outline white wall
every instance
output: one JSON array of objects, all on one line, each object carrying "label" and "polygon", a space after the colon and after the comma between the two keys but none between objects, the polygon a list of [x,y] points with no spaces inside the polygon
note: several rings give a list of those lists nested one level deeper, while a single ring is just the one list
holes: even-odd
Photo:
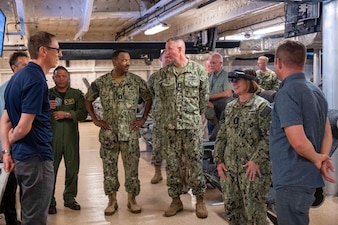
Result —
[{"label": "white wall", "polygon": [[[71,87],[81,89],[85,94],[87,90],[82,78],[86,78],[90,83],[100,76],[106,73],[111,71],[113,68],[111,60],[75,60],[69,61],[69,67],[66,66],[66,61],[62,60],[59,63],[59,65],[65,66],[69,71],[71,75]],[[153,60],[152,65],[146,65],[144,60],[137,60],[133,59],[135,60],[131,60],[131,65],[129,71],[134,73],[147,80],[152,73],[156,71],[160,68],[160,62],[156,59]],[[238,68],[248,68],[257,69],[256,62],[257,64],[257,60],[233,60],[229,61],[224,61],[224,69],[227,71],[232,71]],[[9,66],[8,62],[11,52],[7,52],[5,51],[2,58],[0,58],[0,85],[12,77],[12,72]],[[200,63],[205,67],[205,62],[209,55],[207,54],[201,54],[199,55],[189,55],[190,58],[195,61]],[[311,60],[306,65],[304,69],[308,79],[312,78],[312,73],[313,69]],[[53,87],[54,83],[52,79],[52,74],[53,70],[52,68],[47,76],[47,82],[49,87]],[[274,69],[273,63],[269,63],[267,68]]]}]

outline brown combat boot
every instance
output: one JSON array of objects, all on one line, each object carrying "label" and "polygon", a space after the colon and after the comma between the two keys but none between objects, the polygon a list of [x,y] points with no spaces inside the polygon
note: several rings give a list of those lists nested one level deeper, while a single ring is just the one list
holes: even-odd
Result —
[{"label": "brown combat boot", "polygon": [[155,166],[155,172],[154,176],[151,180],[151,184],[156,184],[160,182],[163,178],[161,172],[161,166]]},{"label": "brown combat boot", "polygon": [[131,212],[134,213],[139,213],[141,212],[141,208],[137,203],[135,197],[136,196],[132,193],[128,193],[128,203],[127,205]]},{"label": "brown combat boot", "polygon": [[203,195],[199,196],[196,196],[196,216],[199,218],[207,218],[208,214],[208,213],[205,203],[203,201]]},{"label": "brown combat boot", "polygon": [[108,206],[106,207],[105,212],[104,210],[106,216],[110,216],[114,214],[114,213],[118,207],[116,197],[116,192],[114,192],[108,196],[109,200]]},{"label": "brown combat boot", "polygon": [[163,215],[163,216],[168,217],[176,215],[177,213],[183,210],[183,206],[182,202],[179,197],[176,197],[175,199],[174,197],[170,205],[166,210]]}]

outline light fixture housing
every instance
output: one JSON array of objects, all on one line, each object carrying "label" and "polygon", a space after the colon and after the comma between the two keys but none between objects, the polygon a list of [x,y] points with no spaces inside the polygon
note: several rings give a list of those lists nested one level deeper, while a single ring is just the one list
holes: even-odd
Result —
[{"label": "light fixture housing", "polygon": [[163,31],[168,29],[170,26],[168,24],[164,23],[161,23],[157,25],[148,29],[143,33],[146,35],[152,35]]},{"label": "light fixture housing", "polygon": [[253,34],[256,35],[263,35],[276,32],[281,31],[283,31],[285,29],[285,25],[283,24],[279,24],[281,25],[277,25],[273,26],[260,29],[253,31]]}]

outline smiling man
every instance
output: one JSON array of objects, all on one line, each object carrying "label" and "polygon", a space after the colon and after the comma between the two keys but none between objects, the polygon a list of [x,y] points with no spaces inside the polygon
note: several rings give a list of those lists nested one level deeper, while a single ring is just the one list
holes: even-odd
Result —
[{"label": "smiling man", "polygon": [[[119,154],[121,151],[125,175],[125,188],[128,193],[128,202],[127,206],[132,213],[140,213],[142,209],[137,203],[135,198],[140,192],[140,182],[138,176],[138,169],[140,153],[138,140],[139,134],[139,129],[145,123],[152,104],[151,94],[148,89],[147,84],[142,78],[133,73],[129,72],[130,62],[130,57],[129,53],[123,50],[116,50],[112,56],[112,61],[114,69],[95,80],[88,89],[85,98],[85,104],[94,124],[100,128],[99,140],[101,144],[100,151],[100,156],[103,162],[104,178],[104,190],[109,199],[105,212],[107,216],[113,215],[118,207],[116,198],[116,194],[120,186],[118,178],[118,162]],[[93,109],[92,102],[100,96],[103,109],[103,120],[97,118]],[[146,102],[143,117],[139,119],[136,118],[137,109],[139,96]]]}]

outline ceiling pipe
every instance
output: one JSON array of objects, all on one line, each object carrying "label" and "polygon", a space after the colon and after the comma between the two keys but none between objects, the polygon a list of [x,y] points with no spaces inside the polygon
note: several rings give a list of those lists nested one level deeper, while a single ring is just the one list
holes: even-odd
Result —
[{"label": "ceiling pipe", "polygon": [[80,23],[80,28],[78,32],[75,36],[73,40],[78,40],[82,38],[86,32],[88,32],[89,27],[92,13],[93,8],[94,0],[85,0],[86,3],[84,8],[84,12],[82,15],[82,17]]},{"label": "ceiling pipe", "polygon": [[142,16],[146,15],[153,12],[157,9],[165,5],[166,4],[167,4],[172,0],[161,0],[151,7],[143,12],[141,12]]},{"label": "ceiling pipe", "polygon": [[128,40],[128,37],[131,37],[136,35],[149,28],[159,24],[161,22],[185,11],[198,6],[199,5],[204,1],[202,0],[195,0],[191,1],[183,0],[177,0],[173,1],[169,1],[171,2],[158,9],[149,15],[146,15],[138,19],[137,22],[125,29],[120,32],[118,32],[116,38],[114,39],[118,40],[119,39],[123,41]]},{"label": "ceiling pipe", "polygon": [[23,0],[15,0],[15,6],[16,10],[15,12],[16,20],[16,24],[20,24],[20,32],[8,32],[5,34],[10,35],[19,35],[23,36],[25,35],[24,14]]},{"label": "ceiling pipe", "polygon": [[[255,40],[253,39],[249,40],[241,41],[240,46],[236,48],[232,48],[222,49],[224,57],[227,58],[246,57],[255,56],[267,53],[274,53],[279,44],[286,38],[282,37],[273,37],[275,38],[267,37],[263,37],[263,38]],[[310,46],[316,43],[314,42],[322,35],[319,33],[312,33],[292,38],[294,40],[298,40],[302,42],[305,46]]]}]

